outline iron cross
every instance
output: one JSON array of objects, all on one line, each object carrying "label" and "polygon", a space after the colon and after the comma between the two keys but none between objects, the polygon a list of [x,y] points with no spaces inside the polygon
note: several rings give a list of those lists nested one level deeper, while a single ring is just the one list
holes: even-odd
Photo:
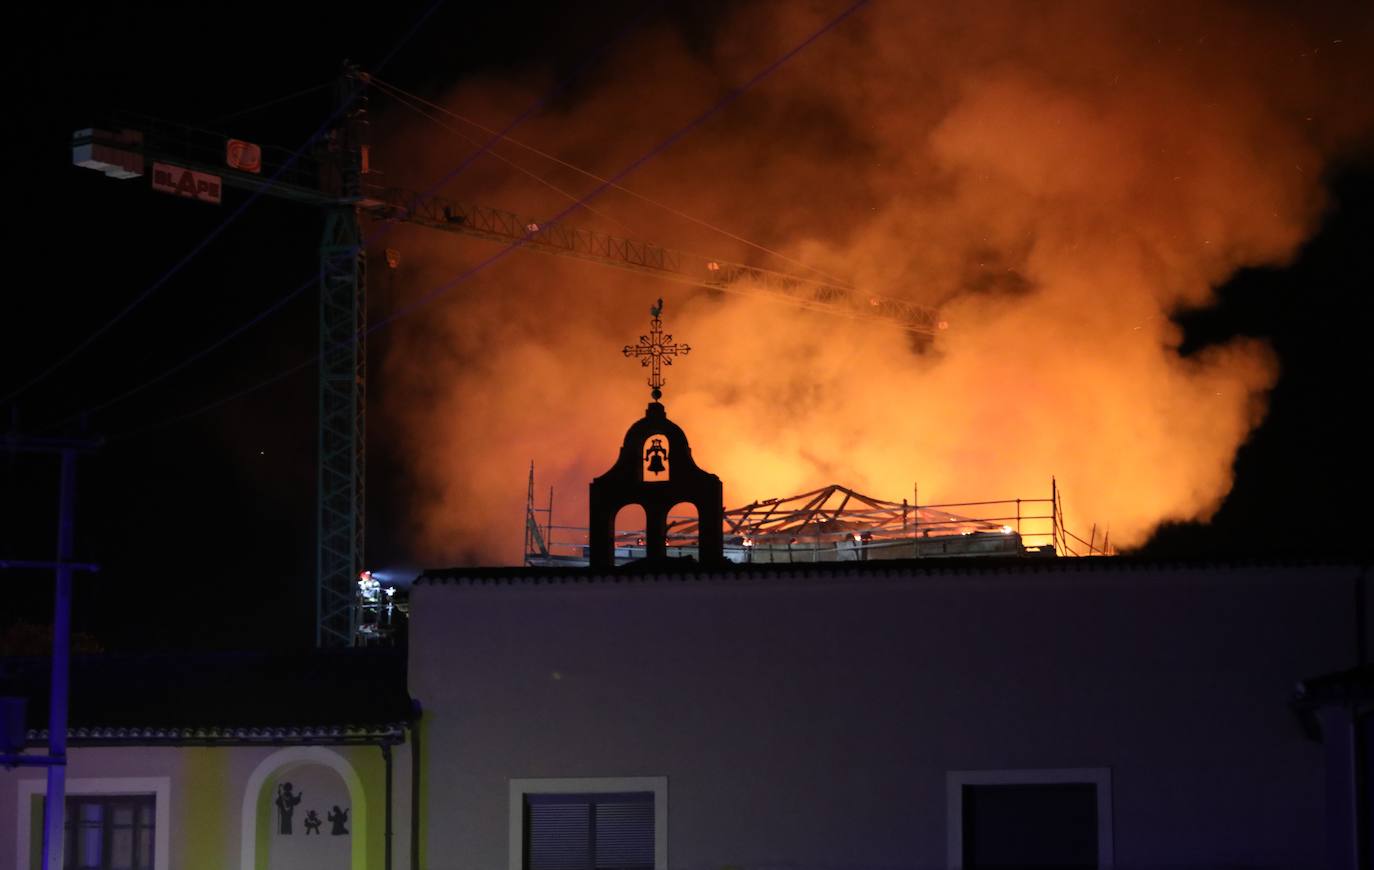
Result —
[{"label": "iron cross", "polygon": [[647,382],[651,388],[651,397],[656,401],[661,398],[664,381],[661,374],[661,365],[672,365],[674,356],[688,354],[691,349],[687,344],[672,344],[672,334],[663,334],[660,316],[663,308],[663,301],[660,297],[655,306],[651,307],[651,332],[647,335],[640,335],[639,345],[626,345],[623,350],[625,357],[639,357],[642,367],[651,367],[651,375]]}]

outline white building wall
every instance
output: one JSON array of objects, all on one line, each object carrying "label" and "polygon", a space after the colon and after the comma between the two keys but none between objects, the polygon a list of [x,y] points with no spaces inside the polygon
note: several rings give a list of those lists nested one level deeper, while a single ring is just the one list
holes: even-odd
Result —
[{"label": "white building wall", "polygon": [[1110,771],[1113,851],[1116,868],[1204,867],[1301,868],[1322,866],[1322,756],[1285,705],[1296,680],[1355,664],[1354,567],[1179,568],[1061,560],[993,570],[966,563],[951,571],[914,577],[882,572],[836,580],[799,574],[705,582],[672,577],[607,583],[492,580],[483,585],[421,584],[414,589],[409,687],[425,708],[425,867],[480,869],[509,866],[510,780],[569,777],[668,777],[668,866],[685,870],[772,867],[947,867],[947,777],[951,771],[1085,769]]}]

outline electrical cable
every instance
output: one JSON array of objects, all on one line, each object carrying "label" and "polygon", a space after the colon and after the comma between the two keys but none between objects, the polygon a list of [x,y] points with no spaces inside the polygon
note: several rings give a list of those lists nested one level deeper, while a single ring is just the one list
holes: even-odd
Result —
[{"label": "electrical cable", "polygon": [[[152,387],[193,364],[269,317],[320,280],[324,273],[322,268],[314,276],[276,300],[251,318],[162,372],[107,400],[37,429],[43,431],[69,424],[110,407]],[[495,131],[488,140],[423,192],[418,194],[412,208],[427,199],[467,168],[500,140],[500,136],[515,128],[556,99],[584,72],[596,62],[625,35],[632,31],[657,8],[658,4],[645,4],[639,15],[629,21],[596,51],[545,95],[538,99],[512,120],[503,130]],[[364,237],[353,253],[385,238],[396,225],[387,222],[374,234]]]},{"label": "electrical cable", "polygon": [[[432,289],[417,300],[401,307],[380,321],[348,339],[328,348],[322,348],[314,355],[255,384],[192,410],[161,421],[111,436],[109,440],[121,440],[150,432],[192,418],[257,391],[316,364],[335,348],[372,334],[426,306],[440,296],[523,247],[535,234],[528,231],[524,237],[503,247],[497,252]],[[595,189],[548,221],[549,225],[559,222],[586,202],[594,199],[692,132],[721,111],[734,103],[755,86],[866,5],[871,0],[857,0],[795,46],[741,84],[733,88],[704,111],[669,135],[602,183]]]},{"label": "electrical cable", "polygon": [[224,123],[297,98],[315,93],[333,84],[333,80],[308,87],[291,93],[232,113],[226,114],[205,122],[204,127],[217,126]]},{"label": "electrical cable", "polygon": [[[429,113],[422,107],[399,93],[382,88],[383,93],[400,104],[466,142],[475,145],[479,143],[454,127]],[[572,202],[578,202],[580,197],[559,187],[528,168],[491,149],[483,153],[507,165]],[[607,212],[582,203],[582,209],[620,227],[630,238],[638,235],[639,231]],[[683,251],[704,261],[717,259],[694,251]],[[836,286],[852,289],[852,285],[838,279],[833,279]],[[596,180],[605,180],[591,173],[579,170]],[[744,240],[748,244],[765,251],[771,250]],[[513,142],[510,136],[504,136],[504,141]],[[728,231],[717,229],[717,231],[729,235]],[[806,267],[823,275],[819,270]],[[690,216],[683,215],[690,220],[696,220]],[[697,221],[709,227],[704,221]],[[662,208],[670,208],[664,204]]]},{"label": "electrical cable", "polygon": [[[703,112],[662,140],[609,178],[602,180],[598,187],[541,225],[539,231],[546,231],[549,226],[556,225],[587,202],[593,200],[702,125],[721,111],[734,103],[752,88],[870,1],[857,0],[839,15],[828,22],[796,46],[742,84],[732,89]],[[536,233],[528,230],[524,236],[476,265],[394,312],[364,332],[367,335],[419,309],[488,266],[504,258],[526,244]]]},{"label": "electrical cable", "polygon": [[[852,285],[837,277],[777,250],[758,243],[626,187],[616,184],[612,188],[747,246],[768,254],[814,273],[841,287],[853,289]],[[489,134],[495,132],[482,124],[417,95],[406,92],[396,86],[373,77],[372,83],[394,98],[401,96],[408,98]],[[528,144],[507,136],[502,138],[508,143],[599,182],[605,182],[606,178]]]},{"label": "electrical cable", "polygon": [[[10,402],[66,364],[114,327],[155,293],[221,234],[267,191],[278,178],[292,167],[306,149],[319,139],[342,114],[348,110],[355,98],[356,93],[343,101],[307,139],[284,162],[272,176],[261,183],[246,200],[161,276],[103,324],[55,362],[15,388],[0,397],[0,405]],[[418,30],[420,25],[442,4],[443,0],[435,0],[418,18],[386,56],[378,68],[382,68]]]},{"label": "electrical cable", "polygon": [[[533,171],[511,160],[493,149],[486,149],[486,154],[525,175],[563,197],[574,202],[578,201],[577,195],[564,190]],[[422,107],[395,93],[387,93],[391,98],[417,114],[473,146],[479,143],[456,128],[429,113]],[[603,211],[584,205],[584,210],[596,215],[618,226],[628,234],[633,235],[635,231],[626,223]]]}]

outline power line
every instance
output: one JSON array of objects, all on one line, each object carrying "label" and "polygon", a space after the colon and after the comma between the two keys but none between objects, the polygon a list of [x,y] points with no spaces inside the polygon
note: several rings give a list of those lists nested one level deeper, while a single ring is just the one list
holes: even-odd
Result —
[{"label": "power line", "polygon": [[[477,141],[451,125],[434,116],[401,92],[383,87],[382,91],[398,103],[466,142],[477,146]],[[579,196],[559,187],[532,170],[506,157],[494,149],[483,151],[486,155],[503,163],[528,177],[571,202],[579,202]],[[605,211],[582,202],[582,209],[620,227],[629,236],[639,235],[640,231]],[[851,284],[834,278],[835,285],[848,289],[853,289]],[[605,181],[601,177],[584,170],[577,170],[598,181]],[[685,252],[704,260],[711,260],[715,258],[694,252]],[[772,250],[740,238],[745,243],[764,251]],[[825,273],[799,262],[801,266],[827,277]],[[710,227],[710,225],[684,214],[686,218]],[[735,237],[727,231],[712,227],[718,232]],[[515,142],[510,136],[500,136],[504,141]],[[671,211],[671,207],[654,203]],[[495,135],[499,135],[499,131],[490,131]]]},{"label": "power line", "polygon": [[[584,204],[596,198],[696,129],[721,111],[734,103],[747,92],[869,1],[858,0],[842,13],[741,85],[731,90],[714,104],[609,178],[603,179],[597,188],[547,221],[547,225],[557,224]],[[506,247],[477,265],[398,310],[367,330],[366,335],[426,305],[435,298],[488,266],[524,246],[534,235],[536,231],[527,231],[522,239]]]},{"label": "power line", "polygon": [[[612,188],[747,246],[768,254],[821,276],[842,287],[853,289],[848,282],[777,250],[758,243],[619,184],[611,184]],[[394,98],[408,98],[489,134],[495,132],[481,123],[454,112],[441,105],[404,91],[397,86],[373,77],[372,82]],[[505,135],[503,141],[601,183],[607,182],[605,178],[554,155]],[[493,156],[501,156],[492,151]]]},{"label": "power line", "polygon": [[[528,177],[570,201],[578,201],[577,195],[564,190],[528,168],[521,165],[492,149],[487,149],[485,153]],[[423,108],[401,94],[388,92],[389,96],[405,107],[472,145],[479,145],[476,140],[429,113]],[[633,228],[608,213],[584,205],[585,210],[617,225],[631,235],[635,232]]]},{"label": "power line", "polygon": [[[866,5],[871,0],[857,0],[788,51],[740,85],[732,89],[703,112],[682,126],[609,178],[603,180],[599,186],[547,222],[554,225],[587,202],[594,199],[689,134],[740,98],[751,89]],[[351,341],[367,336],[426,306],[437,298],[523,247],[535,234],[528,231],[523,238],[506,246],[477,264],[435,287],[423,296],[352,337]],[[160,429],[197,416],[257,391],[318,363],[333,348],[320,348],[318,353],[253,385],[187,412],[161,421],[111,436],[115,440],[120,440]]]},{"label": "power line", "polygon": [[106,400],[53,423],[40,427],[37,431],[42,432],[65,426],[107,409],[149,389],[191,366],[274,314],[309,288],[315,287],[319,279],[317,274],[270,304],[251,318],[172,366],[128,389]]},{"label": "power line", "polygon": [[[43,427],[39,431],[63,426],[115,405],[156,385],[188,367],[274,314],[292,300],[319,281],[324,272],[322,268],[314,276],[276,300],[254,316],[172,366],[112,398]],[[561,95],[583,73],[623,37],[634,29],[657,8],[657,4],[649,4],[571,73],[559,82],[547,93],[535,101],[501,130],[492,131],[490,138],[415,199],[414,206],[425,200],[470,166],[499,141],[501,137],[521,124]],[[376,233],[361,240],[359,250],[383,239],[391,232],[394,225],[387,223]]]},{"label": "power line", "polygon": [[224,123],[289,101],[304,96],[313,94],[330,86],[333,82],[329,81],[298,90],[293,92],[238,111],[223,115],[209,121],[205,122],[205,126],[217,126]]},{"label": "power line", "polygon": [[[324,134],[327,130],[351,105],[357,92],[338,106],[325,120],[284,162],[271,177],[262,182],[245,201],[160,277],[108,320],[56,361],[0,398],[0,405],[9,402],[46,378],[82,352],[124,319],[163,286],[232,224],[286,172],[291,168],[305,151]],[[419,17],[415,23],[385,57],[378,68],[382,68],[418,30],[420,25],[442,4],[443,0],[436,0]]]}]

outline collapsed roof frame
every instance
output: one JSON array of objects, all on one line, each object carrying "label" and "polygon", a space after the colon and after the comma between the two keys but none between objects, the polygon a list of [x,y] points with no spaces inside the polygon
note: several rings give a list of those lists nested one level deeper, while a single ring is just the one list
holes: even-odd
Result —
[{"label": "collapsed roof frame", "polygon": [[[1051,548],[1056,556],[1115,555],[1107,534],[1100,535],[1095,524],[1087,540],[1065,528],[1061,492],[1052,477],[1050,497],[923,505],[882,500],[837,484],[786,497],[757,501],[725,512],[726,547],[781,548],[799,544],[814,546],[876,546],[901,540],[987,535],[1014,535],[1031,549]],[[586,527],[552,524],[553,490],[546,508],[534,506],[532,462],[527,499],[524,565],[555,558],[555,548],[580,553],[586,542]],[[693,548],[697,538],[697,518],[688,516],[673,516],[668,524],[668,547]],[[643,546],[644,529],[616,529],[616,547],[630,549]]]}]

